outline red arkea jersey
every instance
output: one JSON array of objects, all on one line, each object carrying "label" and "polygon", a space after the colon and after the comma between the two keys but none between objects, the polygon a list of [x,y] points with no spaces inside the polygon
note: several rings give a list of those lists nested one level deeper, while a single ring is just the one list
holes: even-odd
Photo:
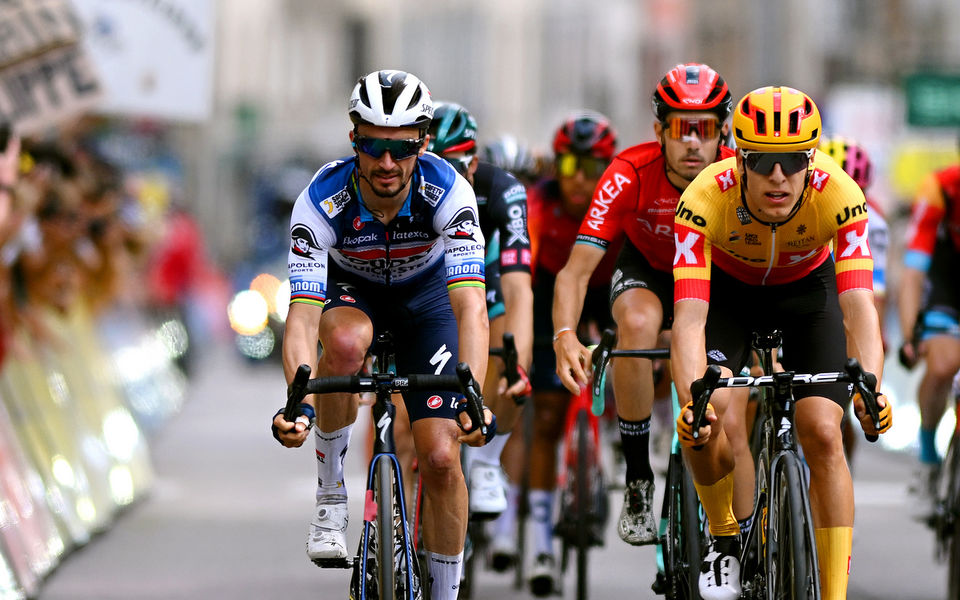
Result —
[{"label": "red arkea jersey", "polygon": [[[675,211],[681,192],[667,178],[664,158],[659,142],[647,142],[627,149],[616,156],[599,181],[586,216],[579,229],[576,241],[605,249],[624,231],[632,243],[655,269],[671,273],[675,249],[673,236]],[[734,151],[721,145],[721,158],[734,157]]]},{"label": "red arkea jersey", "polygon": [[[542,269],[555,275],[563,268],[577,239],[577,231],[581,226],[581,222],[564,211],[559,195],[559,190],[556,180],[550,179],[528,189],[528,227],[531,238],[531,247],[535,269]],[[609,246],[614,252],[607,252],[601,262],[595,270],[589,282],[590,287],[609,285],[611,280],[617,255],[622,245],[622,236],[618,236]]]}]

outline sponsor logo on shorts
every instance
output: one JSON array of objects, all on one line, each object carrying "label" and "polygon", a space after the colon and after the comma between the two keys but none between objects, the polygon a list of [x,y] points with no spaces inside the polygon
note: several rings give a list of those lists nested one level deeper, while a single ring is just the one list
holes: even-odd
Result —
[{"label": "sponsor logo on shorts", "polygon": [[345,302],[352,303],[356,303],[356,301],[352,296],[346,295],[340,295],[340,300]]},{"label": "sponsor logo on shorts", "polygon": [[435,410],[439,408],[443,405],[443,399],[437,395],[433,395],[428,398],[427,403],[428,408]]}]

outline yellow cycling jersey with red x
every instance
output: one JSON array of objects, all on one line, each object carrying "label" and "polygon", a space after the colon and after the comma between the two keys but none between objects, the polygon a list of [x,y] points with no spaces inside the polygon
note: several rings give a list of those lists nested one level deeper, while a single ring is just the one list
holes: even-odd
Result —
[{"label": "yellow cycling jersey with red x", "polygon": [[800,279],[827,260],[833,247],[839,293],[854,289],[872,289],[873,262],[868,243],[866,200],[858,185],[826,153],[816,152],[804,197],[797,211],[786,222],[775,224],[763,223],[746,208],[741,196],[741,183],[735,157],[708,165],[682,194],[676,210],[674,232],[676,249],[673,266],[675,285],[675,303],[688,298],[709,301],[711,264],[749,285],[761,286],[782,284]]}]

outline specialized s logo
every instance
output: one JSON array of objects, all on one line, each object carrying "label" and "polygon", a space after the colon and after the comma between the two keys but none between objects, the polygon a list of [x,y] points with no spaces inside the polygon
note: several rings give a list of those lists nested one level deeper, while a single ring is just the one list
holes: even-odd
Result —
[{"label": "specialized s logo", "polygon": [[722,193],[725,192],[736,185],[736,181],[733,169],[731,168],[714,176]]},{"label": "specialized s logo", "polygon": [[462,207],[455,215],[443,228],[448,234],[452,238],[460,240],[466,239],[475,240],[474,231],[478,226],[478,219],[474,211],[469,207]]},{"label": "specialized s logo", "polygon": [[293,254],[305,258],[316,260],[312,253],[320,249],[316,237],[312,230],[306,225],[298,223],[291,228],[292,245],[291,250]]},{"label": "specialized s logo", "polygon": [[810,185],[819,192],[822,192],[831,176],[829,174],[819,169],[815,168],[810,178]]},{"label": "specialized s logo", "polygon": [[674,234],[676,251],[673,263],[673,267],[696,267],[701,265],[697,257],[695,250],[702,250],[702,236],[698,233],[687,230],[682,242],[680,238],[681,233],[676,230]]}]

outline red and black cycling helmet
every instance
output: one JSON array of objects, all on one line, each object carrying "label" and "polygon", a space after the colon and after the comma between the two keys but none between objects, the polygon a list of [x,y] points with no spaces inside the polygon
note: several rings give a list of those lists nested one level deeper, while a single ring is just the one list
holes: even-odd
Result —
[{"label": "red and black cycling helmet", "polygon": [[658,121],[664,122],[669,113],[675,111],[702,111],[715,113],[722,123],[730,116],[733,106],[731,94],[723,78],[713,69],[707,65],[699,63],[678,64],[666,73],[658,85],[652,96],[653,111]]},{"label": "red and black cycling helmet", "polygon": [[616,133],[605,116],[594,112],[580,112],[566,119],[556,132],[553,142],[553,150],[556,156],[563,154],[573,154],[611,160],[616,152],[617,137]]}]

